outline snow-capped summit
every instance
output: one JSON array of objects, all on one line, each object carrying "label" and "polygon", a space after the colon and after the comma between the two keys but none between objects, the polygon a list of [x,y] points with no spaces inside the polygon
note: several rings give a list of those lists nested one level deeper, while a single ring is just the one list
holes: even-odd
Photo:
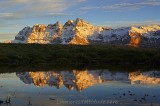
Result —
[{"label": "snow-capped summit", "polygon": [[160,26],[158,25],[143,26],[137,27],[133,27],[119,28],[115,29],[96,26],[95,26],[87,22],[80,18],[75,19],[77,20],[69,20],[63,25],[58,21],[54,24],[45,25],[43,24],[36,24],[32,27],[26,27],[21,30],[15,37],[15,39],[11,42],[14,43],[31,43],[50,44],[73,44],[80,45],[99,44],[108,44],[121,45],[125,45],[129,44],[133,46],[139,46],[137,45],[146,46],[159,46],[160,42]]}]

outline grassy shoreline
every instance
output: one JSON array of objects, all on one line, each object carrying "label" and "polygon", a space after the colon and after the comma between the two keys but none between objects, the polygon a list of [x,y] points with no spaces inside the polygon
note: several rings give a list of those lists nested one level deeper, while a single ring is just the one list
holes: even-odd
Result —
[{"label": "grassy shoreline", "polygon": [[160,49],[139,48],[137,48],[126,46],[122,46],[92,45],[87,46],[69,45],[51,45],[31,44],[0,44],[0,64],[9,64],[24,65],[28,65],[33,64],[31,65],[42,64],[48,64],[46,63],[52,64],[50,63],[57,65],[73,65],[71,64],[77,65],[82,64],[87,65],[116,64],[148,64],[152,65],[159,64],[160,64]]}]

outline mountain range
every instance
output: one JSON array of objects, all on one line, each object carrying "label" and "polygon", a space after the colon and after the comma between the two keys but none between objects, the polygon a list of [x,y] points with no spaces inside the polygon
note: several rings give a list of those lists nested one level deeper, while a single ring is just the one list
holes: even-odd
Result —
[{"label": "mountain range", "polygon": [[29,43],[48,44],[64,44],[83,45],[102,44],[121,45],[141,46],[152,47],[159,47],[160,43],[160,26],[158,25],[153,25],[134,27],[128,27],[116,28],[116,29],[98,26],[93,25],[83,20],[83,19],[78,18],[75,20],[69,20],[63,25],[58,21],[54,24],[45,25],[43,24],[36,24],[32,27],[27,26],[22,29],[15,37],[15,39],[10,41],[6,41],[5,43]]}]

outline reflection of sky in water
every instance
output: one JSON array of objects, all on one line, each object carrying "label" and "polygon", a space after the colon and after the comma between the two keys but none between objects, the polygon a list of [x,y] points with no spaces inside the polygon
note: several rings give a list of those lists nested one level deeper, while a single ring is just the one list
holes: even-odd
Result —
[{"label": "reflection of sky in water", "polygon": [[[46,72],[32,72],[30,75],[28,72],[24,73],[16,73],[4,74],[0,74],[0,100],[5,100],[7,96],[11,96],[11,100],[12,106],[18,106],[27,105],[30,99],[32,106],[46,106],[52,106],[56,104],[57,106],[57,100],[96,100],[110,100],[114,101],[114,100],[118,101],[119,106],[120,105],[124,105],[125,104],[129,106],[132,104],[135,105],[143,106],[143,105],[147,106],[151,106],[152,103],[154,105],[152,106],[160,105],[160,100],[159,102],[160,97],[159,86],[160,83],[158,79],[160,79],[159,74],[160,72],[156,72],[156,74],[153,72],[144,72],[124,73],[116,72],[112,73],[108,71],[89,71],[89,72],[85,70],[86,71],[78,71],[70,72],[64,71],[56,72],[52,71]],[[47,83],[54,83],[52,87],[47,84],[43,87],[38,87],[34,85],[34,81],[38,80],[38,83],[42,83],[46,81],[41,81],[47,77],[48,77],[46,84]],[[55,82],[60,83],[58,81],[63,79],[63,83],[59,89],[57,89]],[[23,78],[32,79],[30,84],[25,84],[23,80],[25,79]],[[64,85],[67,83],[67,85],[73,85],[75,89],[69,90],[68,86]],[[129,76],[132,74],[132,80],[136,81],[137,82],[132,85],[131,84],[131,80]],[[84,88],[80,91],[79,92],[75,87],[79,87]],[[148,96],[144,97],[147,93]],[[66,104],[60,104],[63,105],[68,105]],[[91,83],[91,85],[89,81],[93,82]],[[54,99],[55,100],[50,100],[50,99]],[[153,76],[155,76],[154,78],[153,80]],[[47,76],[45,74],[47,73]],[[155,75],[152,74],[154,73]],[[50,76],[49,78],[48,75]]]}]

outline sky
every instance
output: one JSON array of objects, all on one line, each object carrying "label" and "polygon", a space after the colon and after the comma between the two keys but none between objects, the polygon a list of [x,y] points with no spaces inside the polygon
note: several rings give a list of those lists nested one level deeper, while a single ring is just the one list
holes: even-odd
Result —
[{"label": "sky", "polygon": [[159,24],[160,22],[160,0],[0,0],[0,41],[11,40],[13,40],[15,36],[23,27],[28,26],[32,26],[35,24],[40,24],[42,23],[47,25],[59,21],[63,24],[69,19],[76,20],[78,17],[83,19],[88,22],[98,26],[119,27],[123,26],[144,25],[155,24]]}]

